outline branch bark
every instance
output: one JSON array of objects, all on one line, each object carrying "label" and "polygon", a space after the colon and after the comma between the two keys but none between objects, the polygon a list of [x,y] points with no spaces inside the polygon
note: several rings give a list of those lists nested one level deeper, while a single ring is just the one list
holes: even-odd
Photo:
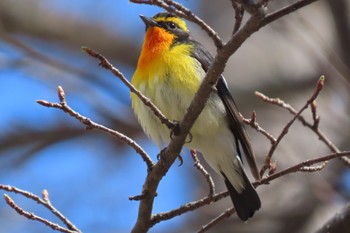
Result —
[{"label": "branch bark", "polygon": [[349,232],[350,226],[350,203],[349,203],[344,207],[335,215],[329,220],[318,230],[314,233],[345,233]]}]

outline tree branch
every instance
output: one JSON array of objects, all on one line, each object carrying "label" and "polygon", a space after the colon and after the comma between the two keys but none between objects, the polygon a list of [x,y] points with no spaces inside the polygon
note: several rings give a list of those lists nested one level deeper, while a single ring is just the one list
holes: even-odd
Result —
[{"label": "tree branch", "polygon": [[[331,151],[335,153],[339,153],[340,151],[324,133],[324,132],[320,130],[318,126],[320,118],[318,117],[313,117],[314,121],[315,122],[311,123],[305,120],[305,118],[301,115],[300,114],[297,118],[302,124],[311,130],[317,135],[319,140],[323,142]],[[278,98],[271,98],[259,92],[256,92],[256,96],[258,96],[263,101],[268,103],[273,104],[289,111],[292,115],[296,115],[297,111],[289,104]],[[340,158],[346,165],[350,166],[350,159],[346,157],[340,157]],[[315,106],[317,105],[313,106],[311,107],[317,107]]]},{"label": "tree branch", "polygon": [[256,112],[254,111],[253,110],[251,119],[247,119],[242,116],[244,115],[241,115],[242,118],[244,123],[251,126],[254,129],[258,132],[262,134],[270,141],[270,142],[272,146],[275,142],[276,144],[276,138],[260,126],[256,121]]},{"label": "tree branch", "polygon": [[64,229],[67,231],[61,231],[64,232],[71,233],[75,232],[80,232],[80,230],[61,213],[51,204],[48,198],[48,194],[47,191],[43,191],[43,199],[37,196],[32,193],[22,190],[12,186],[0,184],[0,189],[5,191],[12,192],[19,194],[35,201],[39,204],[45,207],[62,221],[68,228],[68,229],[63,228],[58,225],[51,222],[47,220],[37,216],[31,213],[26,212],[17,205],[14,202],[9,196],[5,194],[4,198],[7,203],[21,215],[23,215],[30,219],[35,220],[37,220],[55,229],[56,227],[60,229]]},{"label": "tree branch", "polygon": [[166,125],[169,129],[173,129],[175,125],[172,121],[168,120],[162,112],[151,102],[149,98],[144,95],[133,86],[118,69],[113,66],[104,56],[97,52],[91,49],[86,47],[82,47],[82,50],[92,57],[96,58],[100,61],[99,65],[104,68],[111,71],[114,75],[120,79],[130,90],[133,93],[142,101],[145,106],[149,107],[152,112],[157,116],[162,123]]},{"label": "tree branch", "polygon": [[20,215],[24,216],[29,219],[32,220],[41,222],[46,225],[50,227],[54,230],[60,231],[66,233],[77,233],[77,231],[73,231],[62,227],[48,220],[38,216],[32,213],[28,212],[24,210],[15,203],[8,195],[4,194],[4,198],[7,204],[12,208]]},{"label": "tree branch", "polygon": [[[302,0],[265,17],[265,8],[256,4],[248,6],[242,1],[243,8],[252,14],[244,26],[233,35],[227,43],[222,44],[221,40],[213,30],[189,10],[178,3],[168,0],[131,0],[132,2],[137,3],[156,5],[160,6],[169,11],[173,12],[198,24],[205,30],[213,40],[217,47],[217,53],[199,89],[191,103],[186,114],[179,125],[177,134],[172,137],[169,146],[160,152],[160,160],[154,165],[152,160],[146,161],[148,167],[152,167],[149,171],[144,183],[140,201],[138,216],[132,232],[147,232],[152,226],[160,221],[168,219],[183,213],[218,200],[228,195],[226,191],[222,193],[204,198],[196,202],[189,203],[179,208],[166,213],[158,214],[152,216],[152,211],[154,200],[159,183],[175,160],[179,154],[183,146],[192,126],[201,112],[205,105],[220,76],[223,72],[229,58],[245,41],[251,35],[265,25],[314,1],[306,0]],[[318,159],[305,161],[297,165],[274,174],[254,183],[255,186],[259,186],[288,173],[311,170],[321,169],[327,164],[312,168],[310,166],[316,163],[327,161],[332,158],[349,155],[349,152],[342,152],[342,154],[336,153],[324,157]],[[59,108],[76,118],[89,127],[94,124],[94,128],[100,129],[110,134],[109,129],[100,126],[75,112],[66,105],[64,98],[60,99],[62,103],[50,103],[46,101],[37,101],[44,106]],[[117,69],[112,66],[103,56],[87,48],[82,49],[92,56],[100,60],[100,65],[109,70],[123,81],[130,89],[134,93],[142,100],[142,95],[138,95],[136,90]],[[295,120],[300,118],[301,109],[288,125],[284,129],[275,142],[276,146],[286,133]],[[170,129],[175,125],[164,117],[164,122]],[[144,98],[144,103],[151,108],[152,104],[147,98]],[[270,159],[275,149],[271,148],[271,154]],[[305,109],[310,104],[308,100]],[[150,159],[147,155],[145,160]],[[255,125],[252,119],[252,125]]]},{"label": "tree branch", "polygon": [[[324,86],[324,82],[325,78],[322,75],[318,81],[316,87],[316,88],[312,96],[308,99],[306,103],[294,116],[286,125],[283,129],[279,136],[278,136],[276,140],[272,145],[265,159],[265,163],[260,173],[261,176],[264,176],[263,171],[266,170],[266,167],[269,167],[271,163],[271,159],[277,147],[285,135],[287,134],[290,127],[301,114],[304,110],[308,108],[308,107],[317,97]],[[260,93],[256,92],[256,94],[258,97]]]},{"label": "tree branch", "polygon": [[315,164],[324,162],[337,158],[345,156],[350,156],[350,151],[344,151],[342,152],[329,154],[324,156],[313,159],[310,159],[302,162],[298,164],[283,170],[275,173],[271,175],[253,183],[255,187],[259,186],[262,184],[269,184],[269,182],[287,174],[292,173],[294,173],[300,171],[305,171],[304,168]]},{"label": "tree branch", "polygon": [[347,205],[343,207],[340,211],[329,220],[318,230],[314,233],[346,233],[349,231],[350,227],[350,203],[347,204]]},{"label": "tree branch", "polygon": [[46,107],[50,107],[60,109],[71,116],[78,120],[83,124],[87,126],[87,129],[97,129],[102,131],[116,138],[130,146],[136,151],[136,153],[140,154],[142,158],[146,164],[149,171],[154,167],[154,163],[148,154],[134,141],[125,135],[115,130],[113,130],[102,125],[98,124],[86,117],[81,115],[77,112],[70,108],[66,102],[65,98],[65,94],[63,89],[60,85],[58,88],[58,97],[61,103],[52,103],[45,100],[37,100],[37,103]]},{"label": "tree branch", "polygon": [[202,173],[206,180],[208,184],[209,188],[209,192],[208,196],[212,197],[215,193],[215,185],[213,180],[211,176],[205,169],[201,164],[198,158],[197,153],[195,149],[191,149],[190,153],[191,153],[192,158],[194,161],[194,166]]},{"label": "tree branch", "polygon": [[[190,211],[192,211],[201,207],[218,201],[228,196],[228,191],[223,191],[212,196],[208,196],[196,201],[187,203],[177,208],[167,212],[162,213],[158,213],[152,216],[151,226],[152,226],[162,221],[170,219]],[[331,160],[337,158],[344,156],[350,156],[350,151],[345,151],[340,153],[334,153],[313,159],[307,160],[285,169],[270,175],[258,181],[253,182],[253,186],[257,187],[264,184],[270,184],[270,182],[281,177],[291,173],[302,172],[306,172],[305,167],[309,167],[315,164],[319,163],[323,163]],[[212,222],[210,228],[213,224]]]},{"label": "tree branch", "polygon": [[234,10],[235,14],[235,21],[232,34],[234,34],[238,31],[241,26],[244,14],[244,8],[240,5],[242,4],[237,3],[237,1],[235,0],[231,0],[231,4]]},{"label": "tree branch", "polygon": [[267,15],[261,22],[261,27],[262,27],[276,20],[293,12],[314,2],[318,0],[300,0],[276,11]]},{"label": "tree branch", "polygon": [[257,10],[255,15],[252,16],[248,21],[222,48],[218,49],[218,53],[215,57],[208,71],[188,109],[188,110],[183,119],[179,124],[179,128],[178,135],[172,137],[170,144],[161,153],[161,162],[157,163],[151,173],[146,178],[143,188],[143,193],[147,193],[148,198],[140,200],[139,213],[132,232],[146,232],[151,226],[151,217],[154,199],[159,182],[165,175],[179,154],[183,146],[192,126],[204,107],[207,100],[217,81],[222,73],[229,58],[242,44],[248,37],[259,29],[259,22],[264,16],[264,12]]},{"label": "tree branch", "polygon": [[197,232],[198,233],[203,233],[207,231],[214,226],[220,222],[224,219],[228,218],[229,217],[236,212],[234,208],[230,208],[228,209],[217,217],[213,219],[208,223],[200,228]]}]

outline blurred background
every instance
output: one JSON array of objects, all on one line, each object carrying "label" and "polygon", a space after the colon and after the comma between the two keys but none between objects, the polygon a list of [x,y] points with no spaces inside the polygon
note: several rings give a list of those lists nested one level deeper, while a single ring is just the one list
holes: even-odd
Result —
[{"label": "blurred background", "polygon": [[[140,128],[132,113],[128,89],[109,72],[97,66],[97,61],[82,52],[80,47],[87,46],[103,54],[131,80],[143,40],[144,26],[138,14],[150,16],[163,10],[153,6],[132,4],[127,1],[106,0],[94,1],[74,0],[0,0],[0,183],[12,185],[40,196],[43,189],[47,189],[52,203],[78,227],[84,232],[129,232],[135,222],[138,209],[138,202],[128,200],[128,196],[139,195],[146,175],[146,166],[139,156],[131,149],[117,140],[95,130],[85,130],[84,126],[61,111],[40,106],[35,101],[39,99],[57,102],[57,86],[61,85],[65,91],[68,104],[78,112],[105,126],[115,129],[136,140],[155,160],[159,149],[149,141]],[[228,63],[225,75],[233,95],[243,115],[249,118],[252,111],[256,111],[259,124],[276,137],[292,116],[280,108],[264,103],[255,97],[254,91],[259,91],[271,97],[279,97],[298,109],[304,104],[313,91],[318,78],[322,75],[326,75],[326,87],[317,100],[318,112],[321,117],[320,128],[340,150],[349,150],[350,124],[350,43],[350,2],[345,0],[322,0],[308,6],[267,26],[250,37]],[[208,232],[252,232],[313,232],[350,200],[350,170],[339,160],[333,160],[322,172],[290,174],[258,189],[262,202],[262,208],[248,224],[242,224],[234,215]],[[205,180],[194,167],[188,151],[183,150],[184,165],[179,167],[175,164],[160,185],[154,207],[154,213],[167,211],[187,202],[199,199],[209,192]],[[301,161],[330,153],[329,149],[308,129],[296,122],[273,155],[279,171]],[[179,1],[210,24],[225,41],[231,36],[234,20],[234,13],[229,0],[211,1],[184,1]],[[157,225],[150,232],[193,232],[224,211],[232,203],[227,199]],[[25,219],[7,206],[4,201],[0,201],[0,233],[9,232],[15,233],[54,232],[42,224]],[[15,202],[25,209],[55,222],[59,222],[53,215],[36,203],[21,196],[10,193]],[[260,134],[247,126],[260,167],[271,143]],[[194,37],[215,53],[213,43],[197,25],[188,24]],[[278,9],[292,1],[277,1],[270,4],[269,12]],[[217,192],[224,190],[223,182],[208,168],[215,180]],[[311,121],[310,109],[303,114]]]}]

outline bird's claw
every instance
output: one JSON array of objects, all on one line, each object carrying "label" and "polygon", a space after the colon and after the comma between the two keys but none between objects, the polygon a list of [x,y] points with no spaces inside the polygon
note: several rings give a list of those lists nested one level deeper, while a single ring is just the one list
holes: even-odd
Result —
[{"label": "bird's claw", "polygon": [[[163,162],[163,161],[162,157],[164,152],[165,152],[166,148],[164,148],[164,150],[163,148],[159,154],[158,153],[156,157],[158,161],[160,160],[162,164]],[[181,155],[180,154],[176,157],[178,158],[180,162],[179,166],[182,166],[183,164],[183,159]]]},{"label": "bird's claw", "polygon": [[183,165],[183,159],[181,155],[180,154],[176,157],[179,159],[180,163],[178,166],[179,166],[179,167]]},{"label": "bird's claw", "polygon": [[173,129],[172,127],[170,134],[170,138],[173,139],[173,136],[178,136],[180,132],[180,130],[179,121],[175,121],[174,119],[173,123],[174,123]]},{"label": "bird's claw", "polygon": [[[180,132],[179,122],[177,121],[172,121],[174,122],[174,126],[170,133],[170,137],[172,140],[174,136],[178,136]],[[188,135],[188,139],[184,142],[187,143],[191,143],[193,138],[192,133],[191,135],[191,131]],[[182,166],[182,161],[184,160],[180,159],[181,163]]]}]

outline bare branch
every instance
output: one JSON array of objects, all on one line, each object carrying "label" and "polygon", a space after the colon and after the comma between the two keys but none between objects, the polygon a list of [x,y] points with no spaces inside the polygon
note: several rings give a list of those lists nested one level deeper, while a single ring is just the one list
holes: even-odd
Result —
[{"label": "bare branch", "polygon": [[162,213],[158,213],[152,216],[151,226],[155,225],[161,221],[168,220],[175,217],[190,211],[192,211],[206,205],[216,202],[229,195],[227,191],[226,191],[218,193],[212,196],[207,196],[202,198],[202,199],[192,202],[187,203],[181,206],[180,207],[167,212]]},{"label": "bare branch", "polygon": [[209,192],[208,196],[212,197],[215,193],[215,185],[213,180],[211,176],[200,163],[199,159],[198,158],[197,153],[195,149],[192,149],[190,150],[192,158],[194,161],[195,162],[194,165],[204,176],[205,177],[209,187]]},{"label": "bare branch", "polygon": [[54,230],[55,230],[66,233],[76,233],[79,231],[73,231],[62,227],[46,219],[40,217],[32,213],[28,212],[24,210],[20,207],[6,194],[4,194],[4,198],[7,204],[17,212],[18,214],[23,216],[31,220],[42,222],[44,224],[50,227]]},{"label": "bare branch", "polygon": [[232,34],[234,34],[238,31],[241,26],[242,21],[244,14],[244,8],[235,0],[231,0],[231,3],[235,13],[235,21],[233,30]]},{"label": "bare branch", "polygon": [[[80,232],[80,230],[71,222],[61,213],[48,201],[46,201],[45,197],[49,198],[48,197],[48,193],[46,190],[47,194],[43,191],[43,194],[44,198],[42,199],[34,194],[17,188],[12,186],[0,184],[0,189],[5,191],[12,192],[23,195],[24,196],[35,201],[39,204],[42,205],[48,209],[56,216],[67,226],[69,230],[73,230],[70,232]],[[7,202],[6,198],[5,199]]]},{"label": "bare branch", "polygon": [[253,110],[251,119],[248,119],[244,118],[241,114],[242,119],[245,124],[249,125],[258,132],[259,132],[265,136],[270,142],[273,146],[274,143],[276,143],[276,138],[268,132],[259,126],[259,125],[256,121],[256,112],[254,111]]},{"label": "bare branch", "polygon": [[253,183],[255,187],[259,186],[262,184],[269,184],[269,182],[287,174],[292,173],[299,172],[297,171],[302,171],[304,167],[308,167],[318,163],[320,163],[341,157],[350,156],[350,151],[344,151],[342,152],[329,154],[324,156],[313,159],[307,160],[283,170],[275,173],[271,175]]},{"label": "bare branch", "polygon": [[[199,208],[203,206],[208,205],[214,202],[216,202],[228,196],[228,191],[224,191],[219,193],[212,196],[208,196],[196,201],[187,203],[177,208],[167,212],[154,214],[149,227],[151,227],[156,224],[162,221],[168,220],[185,213]],[[278,172],[273,174],[253,183],[254,187],[257,187],[263,184],[269,184],[271,181],[288,174],[292,173],[305,171],[305,168],[313,165],[318,163],[322,163],[343,156],[350,156],[350,151],[346,151],[339,153],[335,153],[327,155],[314,159],[304,161],[291,167]]]},{"label": "bare branch", "polygon": [[234,208],[229,208],[231,209],[228,209],[217,217],[213,219],[207,224],[201,227],[197,232],[199,233],[203,233],[209,230],[209,229],[217,224],[223,220],[229,217],[236,212]]},{"label": "bare branch", "polygon": [[347,205],[343,207],[340,211],[329,220],[317,231],[314,233],[345,233],[349,231],[350,227],[350,203],[347,204]]},{"label": "bare branch", "polygon": [[70,108],[66,102],[65,98],[65,94],[63,88],[59,86],[58,89],[58,96],[61,102],[59,103],[53,103],[43,100],[37,100],[37,103],[46,107],[50,107],[60,109],[71,116],[78,120],[83,124],[87,126],[87,129],[97,129],[107,133],[112,136],[116,138],[130,146],[140,155],[147,165],[148,170],[151,170],[154,165],[154,163],[148,154],[134,141],[125,135],[115,130],[113,130],[104,126],[100,124],[98,124],[86,117],[81,115],[77,112]]},{"label": "bare branch", "polygon": [[138,96],[145,106],[149,107],[153,113],[157,116],[162,123],[166,125],[169,129],[173,129],[175,125],[174,124],[174,123],[167,119],[163,113],[151,102],[149,98],[144,95],[133,86],[118,69],[113,66],[104,56],[97,52],[89,48],[83,46],[82,50],[92,57],[96,58],[100,61],[99,65],[104,68],[111,71],[114,75],[120,79],[130,90],[133,93]]},{"label": "bare branch", "polygon": [[[288,131],[291,126],[304,110],[308,108],[308,107],[317,97],[324,86],[324,82],[325,78],[321,76],[317,83],[316,88],[312,96],[308,99],[306,103],[294,116],[286,125],[283,129],[279,136],[277,138],[275,143],[273,143],[265,159],[265,164],[263,168],[263,169],[270,166],[272,155],[273,157],[274,152],[281,141],[288,132]],[[279,103],[282,101],[279,99],[270,99],[269,102],[274,102]],[[259,98],[263,98],[261,94],[257,91],[256,94]],[[260,171],[261,175],[263,175],[263,170]],[[268,100],[263,100],[266,101]]]},{"label": "bare branch", "polygon": [[[340,151],[324,133],[318,127],[318,123],[312,122],[314,123],[308,123],[303,116],[299,115],[297,118],[302,124],[310,129],[317,135],[319,140],[326,144],[326,145],[331,151],[335,153],[339,153]],[[265,102],[276,105],[289,111],[292,115],[296,115],[298,113],[297,112],[291,105],[286,103],[282,100],[278,98],[273,99],[259,92],[256,92],[255,95]],[[350,166],[350,159],[346,157],[340,157],[340,158],[346,165]],[[320,118],[318,116],[317,120],[319,121]]]},{"label": "bare branch", "polygon": [[31,220],[37,221],[41,222],[55,230],[66,233],[77,233],[77,231],[73,231],[62,227],[46,219],[40,217],[32,213],[28,212],[24,210],[20,207],[6,194],[4,194],[4,198],[7,204],[17,212],[18,214],[23,216]]},{"label": "bare branch", "polygon": [[276,11],[267,15],[261,22],[261,27],[262,27],[276,20],[293,12],[314,2],[318,0],[300,0]]}]

